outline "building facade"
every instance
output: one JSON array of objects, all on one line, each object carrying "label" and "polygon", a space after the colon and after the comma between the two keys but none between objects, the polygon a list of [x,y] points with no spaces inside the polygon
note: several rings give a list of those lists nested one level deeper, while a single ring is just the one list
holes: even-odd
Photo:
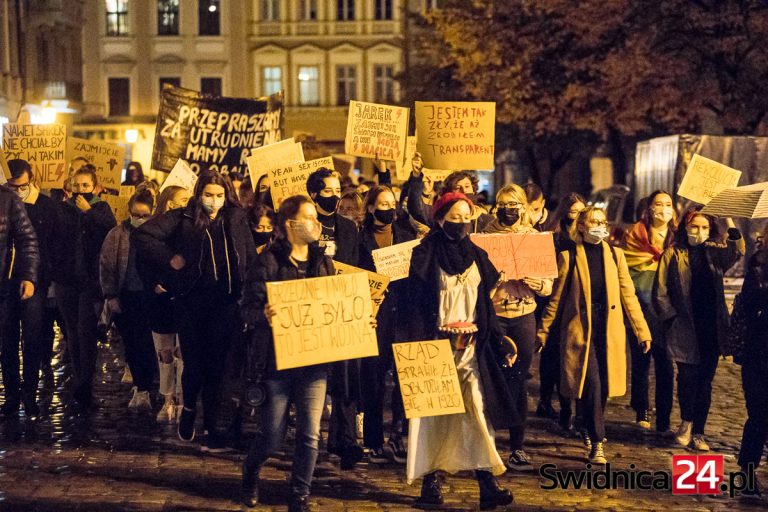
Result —
[{"label": "building facade", "polygon": [[87,3],[83,38],[84,113],[75,130],[81,136],[127,143],[129,156],[148,169],[162,82],[225,96],[260,97],[284,89],[286,97],[286,137],[295,136],[315,141],[318,153],[342,153],[349,99],[396,104],[400,97],[396,77],[404,68],[404,35],[409,7],[405,0],[183,0],[100,0]]}]

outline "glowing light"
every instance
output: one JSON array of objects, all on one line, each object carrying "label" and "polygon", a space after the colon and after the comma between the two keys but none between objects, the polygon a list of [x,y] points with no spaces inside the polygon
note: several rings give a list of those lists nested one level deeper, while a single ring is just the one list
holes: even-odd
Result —
[{"label": "glowing light", "polygon": [[125,132],[125,138],[128,143],[133,143],[137,142],[139,134],[138,130],[136,129],[127,129]]},{"label": "glowing light", "polygon": [[214,4],[210,4],[208,8],[209,12],[211,12],[212,13],[217,11],[217,6]]},{"label": "glowing light", "polygon": [[307,73],[301,72],[303,73],[299,73],[298,78],[301,81],[307,81],[310,79],[308,73]]}]

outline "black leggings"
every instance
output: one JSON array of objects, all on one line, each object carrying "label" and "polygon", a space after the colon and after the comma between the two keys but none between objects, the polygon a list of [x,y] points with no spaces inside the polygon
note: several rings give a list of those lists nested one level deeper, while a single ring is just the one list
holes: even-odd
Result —
[{"label": "black leggings", "polygon": [[520,317],[512,318],[498,317],[499,322],[506,335],[516,343],[518,351],[517,360],[511,368],[505,370],[505,379],[519,416],[519,423],[509,426],[510,436],[510,450],[523,450],[528,410],[528,392],[527,383],[530,376],[529,372],[533,356],[536,334],[536,322],[533,312]]},{"label": "black leggings", "polygon": [[139,391],[150,391],[157,368],[157,361],[149,321],[149,314],[150,296],[145,292],[139,291],[137,292],[123,292],[119,298],[121,313],[115,316],[114,322],[124,342],[126,362],[131,372],[134,383]]}]

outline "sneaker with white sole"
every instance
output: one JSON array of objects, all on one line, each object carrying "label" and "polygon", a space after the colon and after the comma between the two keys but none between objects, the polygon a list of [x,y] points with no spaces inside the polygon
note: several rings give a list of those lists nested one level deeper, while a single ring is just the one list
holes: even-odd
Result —
[{"label": "sneaker with white sole", "polygon": [[697,451],[707,452],[710,451],[710,447],[704,438],[704,435],[696,434],[692,436],[692,448]]},{"label": "sneaker with white sole", "polygon": [[593,445],[589,455],[589,462],[593,464],[602,465],[607,464],[607,460],[605,456],[604,450],[604,446],[602,442],[597,442],[593,444]]},{"label": "sneaker with white sole", "polygon": [[527,472],[525,471],[533,471],[533,466],[531,462],[526,453],[522,450],[513,450],[505,464],[510,470]]},{"label": "sneaker with white sole", "polygon": [[643,411],[637,412],[636,417],[636,425],[642,429],[646,430],[650,430],[651,428],[650,415],[648,409]]},{"label": "sneaker with white sole", "polygon": [[133,395],[129,403],[128,407],[132,409],[136,409],[151,410],[152,406],[150,398],[148,391],[138,391],[138,388],[134,386],[133,389]]},{"label": "sneaker with white sole", "polygon": [[692,422],[688,421],[682,421],[676,432],[675,436],[675,440],[678,445],[683,447],[687,447],[691,443],[692,433]]},{"label": "sneaker with white sole", "polygon": [[368,454],[368,458],[369,462],[377,464],[385,464],[390,462],[390,458],[387,452],[383,447],[378,447],[380,448],[371,449]]}]

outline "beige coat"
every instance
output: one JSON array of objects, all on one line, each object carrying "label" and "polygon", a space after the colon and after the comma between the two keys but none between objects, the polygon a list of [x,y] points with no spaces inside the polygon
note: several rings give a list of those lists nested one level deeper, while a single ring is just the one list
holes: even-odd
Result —
[{"label": "beige coat", "polygon": [[[582,394],[586,375],[589,346],[591,340],[592,326],[591,296],[591,287],[587,259],[582,242],[577,242],[575,250],[576,260],[572,277],[568,277],[572,252],[564,251],[558,254],[558,277],[551,299],[544,312],[537,339],[543,346],[558,313],[561,332],[561,362],[560,393],[567,397],[580,398]],[[607,349],[608,397],[625,395],[627,384],[626,357],[626,334],[624,320],[625,312],[638,341],[651,340],[651,335],[638,301],[623,252],[615,247],[615,261],[608,243],[602,242],[605,272],[607,306]]]}]

